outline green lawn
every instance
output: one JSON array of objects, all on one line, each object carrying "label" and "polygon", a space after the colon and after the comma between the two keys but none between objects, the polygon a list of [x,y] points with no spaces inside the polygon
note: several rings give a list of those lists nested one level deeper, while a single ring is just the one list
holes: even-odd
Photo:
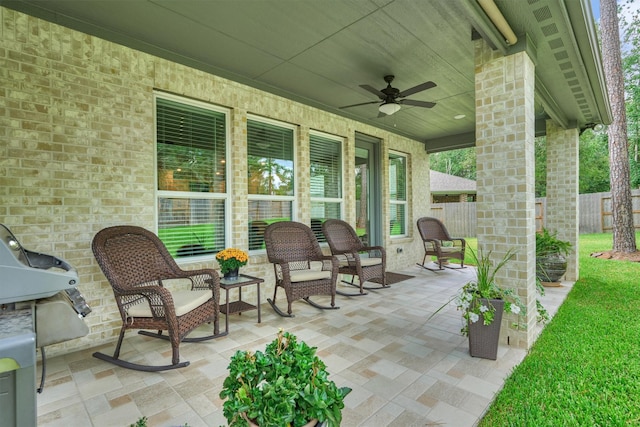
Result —
[{"label": "green lawn", "polygon": [[579,250],[580,278],[553,319],[546,327],[522,363],[516,367],[479,426],[640,426],[640,294],[638,290],[640,263],[634,263],[593,258],[588,255],[593,252],[612,249],[611,234],[580,235]]}]

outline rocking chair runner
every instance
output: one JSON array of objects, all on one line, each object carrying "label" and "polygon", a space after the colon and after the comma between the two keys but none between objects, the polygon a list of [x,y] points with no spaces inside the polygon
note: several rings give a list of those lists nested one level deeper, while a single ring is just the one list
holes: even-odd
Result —
[{"label": "rocking chair runner", "polygon": [[[422,217],[417,220],[417,227],[423,241],[425,252],[422,264],[416,264],[431,271],[437,271],[444,270],[443,265],[447,263],[449,259],[460,259],[460,267],[454,268],[464,268],[464,259],[466,246],[466,242],[464,238],[451,237],[443,223],[438,219],[430,217]],[[426,261],[428,256],[436,256],[439,269],[433,269],[425,266]]]},{"label": "rocking chair runner", "polygon": [[[273,265],[276,282],[273,300],[268,300],[275,312],[284,317],[292,317],[292,302],[301,298],[314,307],[322,309],[338,309],[335,305],[336,285],[338,273],[338,262],[333,256],[324,256],[311,228],[302,223],[290,221],[272,223],[265,230],[265,242],[268,259]],[[288,304],[287,314],[281,311],[275,303],[279,286],[284,289]],[[331,307],[318,305],[308,298],[315,295],[326,295],[331,296]]]},{"label": "rocking chair runner", "polygon": [[[146,371],[159,371],[178,368],[189,365],[189,361],[179,362],[179,346],[181,342],[198,342],[222,336],[219,332],[219,278],[216,270],[206,269],[187,271],[183,270],[177,265],[160,239],[153,233],[143,228],[134,226],[117,226],[104,229],[97,233],[92,242],[92,249],[98,263],[112,287],[114,295],[123,322],[113,357],[96,351],[93,356],[125,368]],[[139,334],[166,339],[170,341],[172,349],[172,364],[159,366],[142,365],[126,361],[119,358],[121,346],[127,329],[142,329]],[[192,330],[203,324],[213,322],[213,334],[203,337],[185,338]],[[182,291],[170,291],[163,286],[168,280],[182,279],[190,284],[191,289]],[[157,333],[143,330],[157,330]],[[161,335],[166,330],[168,335]]]},{"label": "rocking chair runner", "polygon": [[[391,287],[386,282],[386,250],[380,246],[365,246],[354,230],[347,222],[336,219],[328,219],[323,224],[323,231],[333,255],[339,259],[339,273],[353,276],[350,282],[342,281],[350,285],[359,287],[359,294],[350,294],[337,291],[341,295],[349,296],[366,295],[365,289],[377,289]],[[381,278],[382,285],[373,288],[364,286],[365,282],[375,278]],[[360,284],[354,285],[354,279],[357,275]]]}]

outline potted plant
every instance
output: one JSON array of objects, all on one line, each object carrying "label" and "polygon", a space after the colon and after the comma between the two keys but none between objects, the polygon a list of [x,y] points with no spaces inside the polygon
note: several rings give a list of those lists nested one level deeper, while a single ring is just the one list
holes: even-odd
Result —
[{"label": "potted plant", "polygon": [[461,333],[469,337],[469,347],[471,356],[495,360],[497,356],[501,320],[504,311],[518,315],[523,314],[526,310],[514,289],[499,287],[495,280],[496,275],[515,255],[514,250],[509,250],[495,266],[491,258],[491,251],[485,254],[480,249],[477,254],[470,248],[468,248],[476,268],[476,279],[465,284],[455,296],[436,311],[431,317],[436,314],[453,300],[458,310],[462,311],[463,325]]},{"label": "potted plant", "polygon": [[225,278],[237,278],[238,274],[239,268],[247,264],[249,258],[247,253],[241,249],[233,248],[227,248],[217,253],[215,257],[220,266],[220,269]]},{"label": "potted plant", "polygon": [[566,256],[571,252],[572,246],[570,242],[561,240],[557,237],[557,232],[551,232],[544,227],[541,232],[536,233],[536,276],[542,282],[558,282],[566,272],[567,266]]},{"label": "potted plant", "polygon": [[220,397],[226,400],[223,405],[223,413],[231,427],[243,427],[255,425],[261,427],[291,427],[312,426],[319,422],[326,427],[338,427],[341,422],[345,396],[352,390],[347,387],[338,388],[333,381],[329,380],[325,364],[316,355],[316,348],[308,346],[305,342],[297,340],[296,336],[281,329],[278,333],[276,339],[267,345],[264,352],[238,351],[232,357],[228,368],[229,374],[224,381]]}]

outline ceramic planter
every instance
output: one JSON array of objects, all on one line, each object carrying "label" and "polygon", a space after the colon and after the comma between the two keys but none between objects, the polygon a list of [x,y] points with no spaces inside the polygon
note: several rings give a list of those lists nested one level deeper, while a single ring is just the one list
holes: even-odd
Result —
[{"label": "ceramic planter", "polygon": [[542,282],[558,282],[565,275],[567,268],[567,262],[565,257],[560,254],[551,254],[549,255],[536,257],[536,277]]},{"label": "ceramic planter", "polygon": [[484,325],[482,315],[479,320],[473,323],[469,322],[468,327],[469,348],[471,357],[477,357],[496,360],[499,341],[501,322],[504,309],[504,301],[499,299],[480,299],[481,303],[489,306],[489,304],[495,308],[495,314],[494,319],[490,325]]},{"label": "ceramic planter", "polygon": [[228,271],[224,273],[224,278],[226,279],[233,280],[238,279],[239,273],[239,269],[237,268]]}]

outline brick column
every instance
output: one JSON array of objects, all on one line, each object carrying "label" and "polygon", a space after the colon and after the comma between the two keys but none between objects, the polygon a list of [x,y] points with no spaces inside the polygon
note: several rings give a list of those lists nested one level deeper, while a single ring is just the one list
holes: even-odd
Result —
[{"label": "brick column", "polygon": [[505,315],[502,323],[501,342],[522,348],[529,348],[533,341],[536,322],[535,247],[535,192],[534,185],[535,171],[534,138],[535,134],[534,97],[535,70],[533,62],[525,51],[505,56],[493,50],[482,40],[476,40],[475,45],[475,71],[476,123],[478,244],[485,254],[490,251],[495,265],[510,248],[518,253],[499,273],[496,279],[498,286],[515,288],[527,309],[527,315],[520,320],[527,328],[515,328],[512,324],[518,320],[514,315]]},{"label": "brick column", "polygon": [[546,212],[544,221],[545,227],[551,231],[556,231],[558,238],[568,241],[573,245],[573,252],[567,258],[568,264],[565,280],[574,281],[578,279],[579,268],[578,263],[579,211],[579,129],[563,129],[549,119],[546,124],[547,163]]}]

